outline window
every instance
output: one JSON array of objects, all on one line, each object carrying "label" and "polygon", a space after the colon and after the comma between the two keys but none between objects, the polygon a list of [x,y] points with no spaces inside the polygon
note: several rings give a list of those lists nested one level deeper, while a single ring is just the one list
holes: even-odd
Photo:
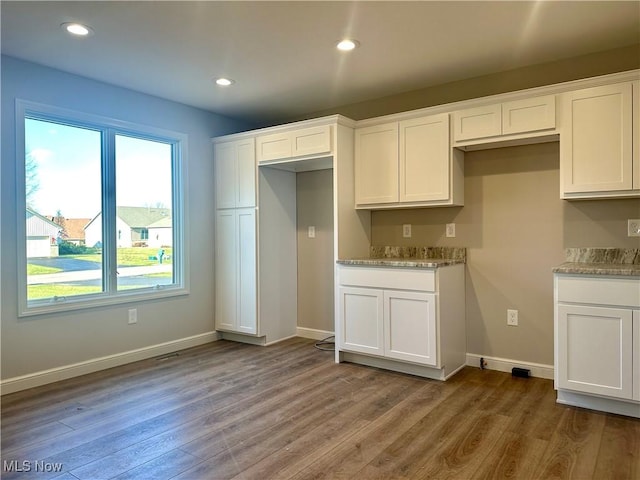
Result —
[{"label": "window", "polygon": [[29,314],[127,301],[136,299],[186,293],[183,181],[184,177],[182,156],[186,147],[186,137],[181,134],[19,101],[18,106],[18,139],[24,138],[24,143],[18,146],[19,172],[18,188],[23,188],[25,222],[19,230],[19,244],[25,248],[20,254],[21,314]]}]

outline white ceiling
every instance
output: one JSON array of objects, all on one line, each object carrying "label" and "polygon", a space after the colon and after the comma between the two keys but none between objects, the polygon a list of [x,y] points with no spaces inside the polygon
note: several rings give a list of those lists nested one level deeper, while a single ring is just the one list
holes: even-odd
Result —
[{"label": "white ceiling", "polygon": [[[1,1],[2,53],[233,117],[263,122],[282,121],[315,111],[473,77],[640,43],[640,1],[535,2],[437,2],[433,1],[403,2],[245,2],[183,1],[163,2],[77,1],[65,2]],[[96,34],[84,39],[72,38],[59,27],[70,20],[90,25]],[[361,44],[357,50],[345,54],[334,49],[336,42],[346,36],[356,38]],[[211,79],[225,75],[237,81],[232,87],[218,88]]]}]

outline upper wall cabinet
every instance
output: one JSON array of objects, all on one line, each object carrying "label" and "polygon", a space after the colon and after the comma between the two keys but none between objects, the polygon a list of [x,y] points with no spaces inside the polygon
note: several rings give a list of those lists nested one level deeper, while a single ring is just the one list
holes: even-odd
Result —
[{"label": "upper wall cabinet", "polygon": [[220,209],[225,208],[256,207],[256,177],[255,144],[253,137],[246,139],[215,144],[214,149],[214,160],[216,195],[216,208]]},{"label": "upper wall cabinet", "polygon": [[398,141],[398,122],[391,123],[356,129],[355,134],[355,190],[356,206],[397,203],[399,199],[398,188],[399,171],[398,160],[399,156]]},{"label": "upper wall cabinet", "polygon": [[257,159],[259,163],[263,163],[296,157],[326,155],[331,155],[331,126],[327,125],[319,126],[300,129],[258,136],[256,141],[257,151]]},{"label": "upper wall cabinet", "polygon": [[458,156],[453,157],[449,140],[449,114],[440,114],[356,129],[355,136],[355,192],[357,208],[387,208],[417,206],[459,205],[463,202],[462,170]]},{"label": "upper wall cabinet", "polygon": [[556,129],[555,95],[548,95],[506,102],[498,104],[467,109],[458,111],[453,113],[454,139],[456,143],[501,136]]},{"label": "upper wall cabinet", "polygon": [[561,142],[560,146],[561,168],[561,198],[584,198],[636,196],[640,195],[640,183],[638,151],[639,134],[638,117],[638,82],[628,82],[573,91],[562,95]]}]

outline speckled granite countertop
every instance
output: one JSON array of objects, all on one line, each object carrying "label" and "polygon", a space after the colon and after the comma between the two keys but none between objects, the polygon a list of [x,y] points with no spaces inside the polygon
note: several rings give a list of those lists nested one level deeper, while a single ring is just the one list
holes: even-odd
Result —
[{"label": "speckled granite countertop", "polygon": [[372,246],[370,249],[370,257],[366,258],[359,258],[341,259],[337,261],[338,264],[345,265],[377,266],[390,267],[421,268],[435,268],[459,264],[464,264],[466,261],[466,249],[455,247],[408,247],[386,246]]},{"label": "speckled granite countertop", "polygon": [[570,248],[566,250],[566,262],[553,268],[553,273],[596,275],[640,276],[640,249],[596,248]]},{"label": "speckled granite countertop", "polygon": [[355,258],[353,259],[341,259],[337,261],[338,264],[345,265],[358,265],[373,266],[396,267],[427,268],[435,268],[464,263],[462,260],[446,259],[428,259],[406,258]]}]

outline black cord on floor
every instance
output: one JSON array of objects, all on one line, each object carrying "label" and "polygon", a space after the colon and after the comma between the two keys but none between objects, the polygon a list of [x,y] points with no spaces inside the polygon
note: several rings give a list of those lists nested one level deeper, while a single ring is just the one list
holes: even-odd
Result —
[{"label": "black cord on floor", "polygon": [[[331,335],[333,336],[326,337],[325,339],[320,340],[314,344],[314,347],[320,350],[325,351],[335,351],[335,336]],[[329,340],[332,339],[334,340]]]}]

